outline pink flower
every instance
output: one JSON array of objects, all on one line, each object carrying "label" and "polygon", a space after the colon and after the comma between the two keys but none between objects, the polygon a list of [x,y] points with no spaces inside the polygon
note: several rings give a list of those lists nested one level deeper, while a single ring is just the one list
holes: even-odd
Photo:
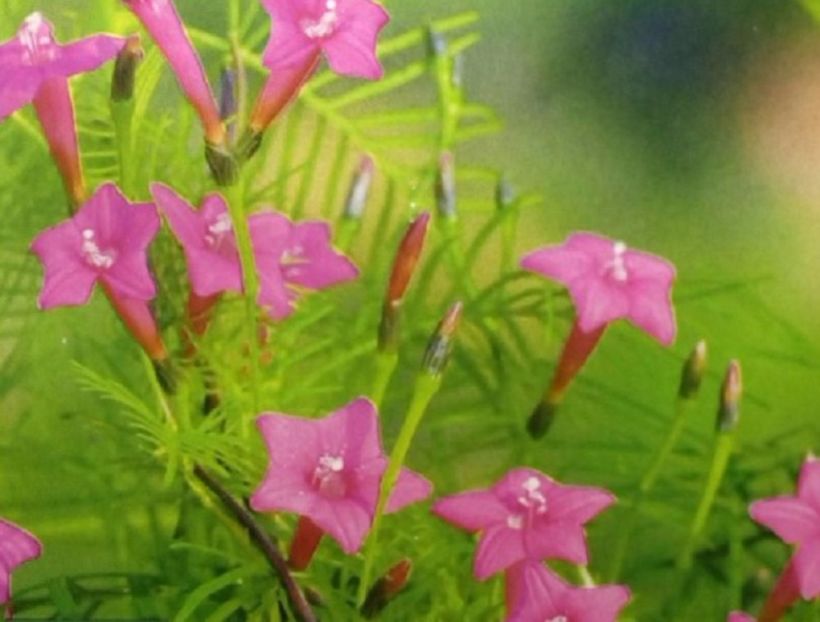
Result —
[{"label": "pink flower", "polygon": [[256,264],[260,279],[259,304],[267,309],[274,319],[282,320],[294,311],[294,304],[303,290],[320,290],[358,277],[358,268],[345,256],[335,251],[331,245],[331,232],[328,224],[320,221],[307,221],[293,224],[286,216],[276,212],[261,212],[250,217],[249,222]]},{"label": "pink flower", "polygon": [[630,599],[630,591],[626,586],[612,585],[576,588],[568,584],[539,562],[528,561],[519,563],[509,569],[507,576],[508,595],[510,599],[511,609],[507,622],[542,622],[546,621],[599,622],[615,622],[620,611]]},{"label": "pink flower", "polygon": [[631,250],[623,243],[590,233],[574,233],[561,245],[546,247],[533,251],[521,260],[522,267],[563,283],[568,289],[576,308],[580,330],[585,333],[590,333],[619,318],[626,318],[665,345],[673,344],[676,334],[676,321],[671,299],[671,288],[676,276],[675,267],[663,258],[641,251]]},{"label": "pink flower", "polygon": [[770,528],[785,542],[797,545],[797,549],[791,562],[796,577],[800,595],[805,599],[813,599],[820,596],[820,460],[810,456],[803,464],[798,483],[797,496],[781,496],[754,502],[750,507],[750,514],[754,520]]},{"label": "pink flower", "polygon": [[147,203],[131,204],[111,182],[102,185],[72,218],[42,232],[34,241],[31,248],[39,257],[45,268],[45,281],[39,297],[39,306],[43,309],[66,305],[81,305],[88,301],[95,283],[99,282],[116,297],[144,302],[155,297],[155,286],[147,265],[147,247],[159,229],[159,219],[153,204]]},{"label": "pink flower", "polygon": [[557,558],[579,564],[587,564],[587,550],[584,524],[615,501],[615,497],[607,491],[599,488],[562,485],[538,471],[530,468],[518,468],[510,471],[501,480],[488,490],[473,490],[440,499],[432,508],[435,513],[449,522],[468,531],[480,531],[481,535],[474,565],[474,575],[482,580],[523,560],[538,560]]},{"label": "pink flower", "polygon": [[756,622],[756,619],[752,616],[744,612],[740,611],[734,611],[729,614],[727,618],[727,622]]},{"label": "pink flower", "polygon": [[376,46],[378,34],[389,21],[389,16],[383,7],[371,0],[263,0],[263,4],[274,20],[271,37],[263,57],[265,65],[274,70],[311,66],[323,50],[332,69],[337,73],[371,79],[379,79],[383,74],[383,70],[376,56]]},{"label": "pink flower", "polygon": [[171,66],[184,93],[197,112],[203,126],[206,137],[210,143],[218,145],[224,143],[225,131],[219,111],[199,56],[190,40],[177,10],[172,0],[124,0],[129,9],[135,14],[154,40]]},{"label": "pink flower", "polygon": [[[308,419],[277,413],[264,413],[257,421],[270,455],[269,465],[264,479],[251,498],[251,506],[258,511],[291,511],[309,519],[338,542],[346,553],[351,554],[359,550],[371,525],[376,506],[381,479],[388,463],[381,445],[377,412],[372,402],[360,397],[322,419]],[[431,491],[431,484],[421,476],[404,468],[388,502],[387,511],[393,512],[427,497]]]},{"label": "pink flower", "polygon": [[0,519],[0,604],[8,603],[11,595],[11,574],[17,566],[41,556],[42,546],[38,539],[31,534],[10,522]]},{"label": "pink flower", "polygon": [[182,245],[185,253],[192,289],[198,297],[207,297],[225,291],[241,292],[243,288],[241,266],[231,219],[225,201],[221,195],[214,193],[206,196],[200,209],[196,210],[186,201],[166,185],[155,183],[151,185],[151,193],[158,207],[166,217],[175,235]]},{"label": "pink flower", "polygon": [[105,34],[94,35],[62,46],[54,39],[53,27],[38,11],[26,18],[14,38],[0,45],[0,121],[22,107],[33,102],[40,122],[69,194],[76,203],[81,201],[84,191],[78,147],[73,105],[67,81],[70,76],[93,70],[117,55],[126,42],[123,38]]}]

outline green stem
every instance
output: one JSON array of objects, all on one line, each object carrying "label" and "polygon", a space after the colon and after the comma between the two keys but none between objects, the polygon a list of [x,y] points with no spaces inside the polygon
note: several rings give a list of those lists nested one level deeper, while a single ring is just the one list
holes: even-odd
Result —
[{"label": "green stem", "polygon": [[[259,370],[258,313],[256,302],[259,290],[259,281],[256,269],[248,220],[245,213],[244,202],[244,179],[241,174],[237,184],[224,188],[227,196],[230,216],[233,223],[243,276],[246,314],[246,330],[250,354],[250,376],[253,414],[258,413],[260,408],[259,384],[260,374]],[[241,438],[248,439],[250,432],[250,418],[244,415],[241,420]]]},{"label": "green stem", "polygon": [[133,176],[131,164],[133,159],[131,154],[132,148],[132,122],[134,107],[133,99],[121,101],[110,101],[110,108],[115,134],[118,159],[120,187],[126,196],[130,196]]},{"label": "green stem", "polygon": [[364,602],[369,586],[382,518],[390,495],[396,483],[413,439],[423,416],[430,402],[440,387],[441,377],[432,375],[422,372],[417,377],[411,402],[388,463],[387,468],[381,482],[380,493],[373,520],[371,532],[365,546],[365,556],[364,569],[359,586],[357,601],[360,607]]},{"label": "green stem", "polygon": [[677,560],[678,568],[686,570],[691,567],[695,547],[704,528],[730,459],[734,447],[735,439],[734,431],[730,430],[718,433],[709,473],[705,484],[697,511],[691,524],[687,539]]},{"label": "green stem", "polygon": [[618,581],[637,519],[644,501],[653,488],[664,465],[679,439],[684,427],[688,410],[691,405],[691,400],[684,398],[678,398],[675,405],[675,414],[671,425],[663,442],[655,453],[640,481],[637,489],[628,508],[629,514],[625,520],[614,548],[613,560],[609,575],[609,581]]},{"label": "green stem", "polygon": [[582,565],[576,566],[576,570],[582,585],[587,588],[597,586],[592,576],[589,571],[588,566]]},{"label": "green stem", "polygon": [[395,351],[378,351],[376,357],[376,367],[372,389],[370,393],[370,397],[377,407],[381,407],[387,388],[398,364],[398,353]]}]

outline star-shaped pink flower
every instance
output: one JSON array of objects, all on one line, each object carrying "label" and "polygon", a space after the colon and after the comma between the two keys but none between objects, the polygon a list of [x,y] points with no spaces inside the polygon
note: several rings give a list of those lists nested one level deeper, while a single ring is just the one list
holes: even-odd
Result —
[{"label": "star-shaped pink flower", "polygon": [[293,223],[284,215],[276,212],[261,212],[250,216],[249,223],[256,265],[260,280],[259,304],[267,309],[274,319],[282,320],[294,311],[294,304],[303,290],[320,290],[358,277],[358,269],[346,256],[335,251],[331,244],[331,233],[329,225],[322,221],[309,221]]},{"label": "star-shaped pink flower", "polygon": [[332,69],[337,73],[371,79],[379,79],[383,74],[383,69],[376,56],[376,46],[378,34],[389,21],[389,15],[382,6],[370,0],[263,0],[263,4],[274,20],[271,37],[263,57],[265,65],[274,70],[311,66],[320,53],[324,52]]},{"label": "star-shaped pink flower", "polygon": [[0,519],[0,604],[8,603],[11,595],[11,574],[16,567],[41,555],[42,547],[38,539],[28,532],[8,521]]},{"label": "star-shaped pink flower", "polygon": [[65,45],[59,43],[54,39],[53,26],[38,12],[34,12],[25,19],[16,36],[0,45],[0,120],[33,101],[44,84],[52,78],[65,79],[76,74],[93,70],[117,55],[125,43],[123,38],[105,34],[94,35]]},{"label": "star-shaped pink flower", "polygon": [[158,231],[159,218],[153,203],[130,203],[113,183],[106,183],[101,186],[73,217],[40,233],[31,246],[44,265],[45,279],[39,298],[39,304],[42,309],[65,305],[81,305],[88,301],[95,283],[99,282],[118,297],[146,302],[155,296],[156,289],[147,264],[147,247]]},{"label": "star-shaped pink flower", "polygon": [[[367,398],[359,398],[322,419],[307,419],[279,413],[265,413],[257,421],[271,457],[264,480],[251,497],[251,506],[258,511],[291,511],[309,519],[336,540],[346,553],[351,554],[359,550],[370,528],[377,502],[381,480],[388,463],[381,442],[376,408]],[[424,477],[404,468],[388,502],[387,512],[395,512],[430,495],[432,486]]]},{"label": "star-shaped pink flower", "polygon": [[192,288],[196,296],[205,297],[228,291],[241,292],[243,288],[241,266],[231,219],[224,198],[216,193],[207,195],[204,199],[201,208],[197,210],[168,186],[154,182],[151,186],[151,193],[159,209],[166,217],[172,230],[184,249]]},{"label": "star-shaped pink flower", "polygon": [[796,575],[799,592],[804,599],[813,599],[820,596],[820,460],[810,456],[803,464],[799,478],[797,495],[776,497],[757,501],[750,506],[750,514],[754,520],[770,528],[785,542],[798,545],[791,564]]},{"label": "star-shaped pink flower", "polygon": [[480,531],[481,535],[474,565],[474,575],[482,580],[523,560],[539,560],[557,558],[579,564],[587,564],[587,550],[584,524],[614,502],[616,498],[607,491],[599,488],[562,485],[537,470],[526,468],[517,468],[510,471],[490,489],[469,491],[440,499],[432,508],[435,513],[449,522],[468,531]]},{"label": "star-shaped pink flower", "polygon": [[575,306],[581,331],[590,333],[619,318],[626,318],[665,345],[673,344],[677,330],[674,310],[671,300],[671,289],[676,276],[675,267],[665,259],[645,252],[629,249],[624,243],[591,233],[574,233],[569,236],[563,244],[541,248],[530,253],[520,260],[522,268],[562,282],[568,289]]},{"label": "star-shaped pink flower", "polygon": [[630,599],[630,592],[627,587],[619,585],[609,585],[594,587],[573,587],[557,576],[540,562],[526,561],[517,564],[509,569],[507,575],[508,596],[510,600],[511,608],[507,622],[542,622],[546,621],[599,622],[615,622],[620,611]]},{"label": "star-shaped pink flower", "polygon": [[752,616],[744,612],[740,611],[734,611],[729,614],[727,618],[727,622],[756,622],[756,619]]}]

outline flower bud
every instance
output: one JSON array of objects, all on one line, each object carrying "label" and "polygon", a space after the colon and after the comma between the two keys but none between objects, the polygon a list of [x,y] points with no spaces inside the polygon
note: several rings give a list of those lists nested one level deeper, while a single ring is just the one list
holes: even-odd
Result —
[{"label": "flower bud", "polygon": [[435,56],[442,56],[446,55],[448,47],[446,38],[443,34],[437,31],[431,30],[429,32],[429,49],[431,54]]},{"label": "flower bud", "polygon": [[739,408],[742,395],[742,380],[741,367],[739,361],[732,359],[727,369],[721,389],[717,422],[717,428],[719,432],[730,432],[735,429],[738,423],[740,413]]},{"label": "flower bud", "polygon": [[354,176],[347,198],[343,215],[346,219],[359,221],[362,218],[373,180],[374,170],[374,164],[372,159],[368,156],[364,156],[361,161],[358,170]]},{"label": "flower bud", "polygon": [[384,576],[377,580],[369,592],[362,607],[362,615],[367,618],[374,617],[389,604],[392,599],[407,585],[412,571],[412,561],[406,557],[394,565]]},{"label": "flower bud", "polygon": [[449,220],[453,220],[457,217],[456,206],[456,190],[455,167],[454,158],[452,152],[445,152],[440,155],[438,172],[436,184],[436,194],[438,211],[441,216]]},{"label": "flower bud", "polygon": [[212,174],[216,182],[220,186],[229,186],[234,184],[238,178],[239,170],[239,165],[233,153],[223,144],[219,144],[206,141],[205,150],[205,157]]},{"label": "flower bud", "polygon": [[402,301],[415,270],[424,245],[430,217],[430,213],[424,212],[413,221],[408,228],[400,244],[395,257],[383,308],[381,323],[379,329],[379,350],[395,349],[398,335],[398,315]]},{"label": "flower bud", "polygon": [[691,399],[696,395],[700,387],[707,363],[707,344],[705,340],[699,340],[695,346],[683,366],[681,376],[679,391],[679,397],[682,399]]},{"label": "flower bud", "polygon": [[136,71],[137,67],[144,57],[144,53],[139,35],[135,34],[128,37],[124,46],[116,58],[114,71],[112,80],[110,97],[113,102],[120,102],[131,100],[133,96]]},{"label": "flower bud", "polygon": [[451,306],[433,334],[429,342],[423,358],[422,369],[431,376],[438,377],[443,373],[451,357],[454,336],[459,324],[463,311],[463,305],[460,301]]},{"label": "flower bud", "polygon": [[219,110],[220,116],[223,121],[228,121],[234,118],[237,113],[236,80],[236,73],[231,67],[224,67],[220,77],[220,89]]}]

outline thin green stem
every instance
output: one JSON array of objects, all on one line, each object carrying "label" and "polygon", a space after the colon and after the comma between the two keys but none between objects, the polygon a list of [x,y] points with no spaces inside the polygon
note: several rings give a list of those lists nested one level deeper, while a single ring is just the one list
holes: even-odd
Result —
[{"label": "thin green stem", "polygon": [[115,135],[118,159],[120,186],[126,196],[130,196],[132,189],[133,172],[131,167],[132,159],[132,122],[134,107],[133,99],[121,101],[110,101],[110,107]]},{"label": "thin green stem", "polygon": [[417,377],[411,402],[391,455],[387,468],[381,482],[380,493],[373,520],[371,531],[365,546],[364,567],[358,591],[357,603],[360,607],[364,603],[369,587],[382,519],[390,495],[396,483],[413,439],[430,402],[440,387],[441,377],[422,372]]},{"label": "thin green stem", "polygon": [[691,400],[684,398],[677,398],[675,406],[675,414],[671,425],[664,440],[655,453],[642,477],[629,505],[628,514],[621,529],[618,539],[614,547],[614,553],[609,574],[610,581],[616,581],[620,575],[627,551],[628,551],[635,525],[644,501],[652,490],[662,469],[680,437],[685,425],[687,413],[691,404]]},{"label": "thin green stem", "polygon": [[709,472],[698,507],[690,527],[687,539],[677,560],[677,567],[685,570],[691,567],[695,548],[705,526],[727,467],[734,447],[735,439],[734,430],[718,432]]},{"label": "thin green stem", "polygon": [[[253,414],[258,413],[260,408],[259,382],[260,378],[259,364],[258,321],[258,311],[256,303],[259,290],[259,282],[255,264],[248,220],[246,216],[244,204],[244,178],[240,173],[240,178],[236,184],[225,189],[228,200],[229,211],[233,224],[242,270],[245,294],[246,323],[246,332],[249,345],[250,359],[249,363],[250,371],[251,393]],[[241,435],[245,440],[250,434],[250,417],[243,416],[241,422]]]},{"label": "thin green stem", "polygon": [[377,407],[381,407],[387,388],[398,364],[398,353],[395,351],[378,351],[376,357],[376,369],[372,389],[370,393],[370,397]]}]

